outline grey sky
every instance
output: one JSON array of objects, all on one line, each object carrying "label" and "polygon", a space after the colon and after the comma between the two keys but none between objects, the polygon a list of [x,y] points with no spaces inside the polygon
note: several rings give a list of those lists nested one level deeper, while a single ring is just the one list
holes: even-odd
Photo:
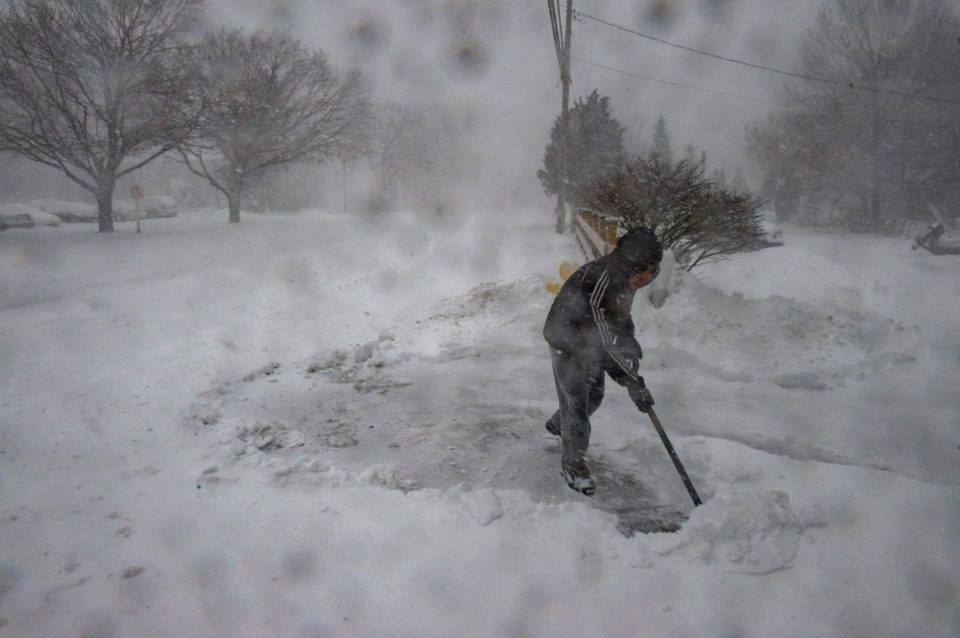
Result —
[{"label": "grey sky", "polygon": [[[235,26],[279,26],[324,49],[339,67],[359,67],[369,79],[375,100],[444,104],[471,114],[484,173],[476,179],[506,185],[509,192],[535,196],[541,189],[536,177],[551,123],[559,111],[560,89],[546,2],[498,0],[273,0],[211,0],[208,13],[213,22]],[[774,101],[783,77],[673,48],[586,19],[573,24],[573,99],[596,89],[610,97],[615,116],[628,128],[628,143],[647,142],[658,114],[665,115],[676,151],[689,143],[707,151],[710,167],[723,166],[730,174],[740,166],[749,177],[751,169],[743,154],[744,125],[764,118],[773,107],[760,103],[646,81],[594,66],[588,62],[680,84]],[[577,10],[649,35],[726,56],[793,71],[801,35],[810,26],[820,1],[812,0],[784,3],[765,0],[581,0],[574,5]]]},{"label": "grey sky", "polygon": [[[517,205],[551,206],[536,177],[552,123],[560,108],[560,83],[546,3],[541,0],[207,0],[206,15],[210,26],[284,28],[311,45],[324,49],[338,68],[359,68],[368,79],[374,101],[443,105],[457,112],[464,127],[462,153],[471,155],[463,182],[474,191],[464,200],[507,208]],[[689,143],[707,152],[709,168],[724,167],[730,176],[739,167],[755,188],[757,172],[743,153],[745,125],[766,118],[774,106],[650,81],[601,68],[606,67],[679,84],[775,102],[782,76],[683,51],[584,18],[573,25],[572,100],[596,90],[610,97],[614,114],[627,128],[626,138],[631,151],[649,142],[658,115],[665,116],[676,153]],[[794,71],[801,37],[812,22],[821,0],[774,2],[766,0],[577,0],[573,6],[580,12],[678,44],[760,64]]]}]

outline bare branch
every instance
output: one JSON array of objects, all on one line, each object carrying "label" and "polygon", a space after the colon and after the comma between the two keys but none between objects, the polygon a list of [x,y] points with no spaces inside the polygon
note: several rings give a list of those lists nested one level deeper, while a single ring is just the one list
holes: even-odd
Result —
[{"label": "bare branch", "polygon": [[701,163],[684,160],[674,164],[655,153],[646,158],[637,158],[607,172],[580,190],[576,195],[588,209],[619,218],[627,228],[643,226],[653,229],[665,247],[672,249],[677,262],[688,269],[714,261],[749,247],[762,237],[758,199],[751,195],[730,192],[706,180]]}]

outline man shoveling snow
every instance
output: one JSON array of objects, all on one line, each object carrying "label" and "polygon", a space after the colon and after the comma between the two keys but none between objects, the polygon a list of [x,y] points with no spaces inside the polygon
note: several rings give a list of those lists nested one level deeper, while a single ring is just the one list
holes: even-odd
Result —
[{"label": "man shoveling snow", "polygon": [[642,350],[635,338],[631,310],[636,291],[652,282],[658,273],[663,253],[661,245],[654,232],[645,228],[635,228],[621,237],[613,251],[579,268],[563,285],[548,313],[543,333],[549,347],[560,407],[546,423],[546,430],[562,439],[561,473],[571,488],[587,495],[595,493],[595,484],[584,458],[591,433],[589,418],[603,401],[605,373],[619,384],[625,386],[637,407],[645,413],[655,403],[638,371]]}]

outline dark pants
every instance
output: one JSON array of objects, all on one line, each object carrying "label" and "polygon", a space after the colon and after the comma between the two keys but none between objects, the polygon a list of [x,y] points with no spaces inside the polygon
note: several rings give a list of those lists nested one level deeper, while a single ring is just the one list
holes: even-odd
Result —
[{"label": "dark pants", "polygon": [[605,373],[602,360],[587,353],[571,353],[550,347],[553,371],[560,407],[551,418],[551,422],[560,426],[562,442],[562,465],[567,467],[581,463],[588,447],[591,431],[589,418],[601,404],[604,396]]}]

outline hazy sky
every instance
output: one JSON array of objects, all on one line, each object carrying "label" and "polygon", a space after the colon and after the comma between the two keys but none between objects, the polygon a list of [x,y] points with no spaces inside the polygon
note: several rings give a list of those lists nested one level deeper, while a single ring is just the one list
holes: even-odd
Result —
[{"label": "hazy sky", "polygon": [[[382,101],[441,102],[472,113],[477,124],[477,152],[486,156],[492,172],[532,177],[540,164],[551,121],[559,113],[560,93],[557,64],[546,5],[542,0],[237,0],[212,0],[208,8],[212,21],[234,25],[282,26],[325,50],[339,67],[359,67],[370,80],[375,99]],[[658,115],[665,115],[676,152],[689,143],[707,151],[709,166],[723,165],[730,174],[740,165],[749,176],[752,170],[742,154],[744,125],[765,117],[773,107],[761,103],[644,80],[594,66],[601,65],[670,82],[775,102],[783,77],[674,48],[586,19],[573,23],[572,98],[585,95],[595,88],[610,97],[614,114],[628,129],[627,140],[648,142]],[[820,0],[774,3],[767,0],[581,0],[573,5],[580,12],[679,44],[759,64],[794,70],[800,36],[810,26]],[[527,185],[535,193],[540,187],[534,176]]]},{"label": "hazy sky", "polygon": [[[561,89],[547,6],[543,0],[208,0],[206,13],[210,26],[284,28],[308,43],[324,50],[339,69],[359,68],[367,78],[375,101],[445,105],[461,115],[471,174],[464,177],[492,204],[527,203],[547,204],[537,176],[554,118],[559,114]],[[775,106],[715,93],[728,93],[775,103],[784,77],[679,49],[584,18],[574,23],[571,102],[595,90],[611,98],[612,113],[627,127],[626,139],[631,151],[649,142],[657,117],[664,114],[676,153],[689,143],[707,152],[709,169],[722,166],[731,177],[738,167],[751,179],[758,173],[743,153],[745,125],[765,118]],[[755,63],[795,71],[800,38],[811,24],[822,0],[797,0],[787,3],[760,0],[575,0],[576,11],[681,45]],[[634,75],[705,89],[701,91],[638,78]]]},{"label": "hazy sky", "polygon": [[[206,13],[210,26],[282,28],[326,52],[338,69],[358,68],[366,75],[374,101],[443,105],[459,115],[465,144],[456,151],[468,155],[459,190],[472,186],[471,196],[459,199],[509,208],[517,203],[550,206],[535,172],[540,169],[551,126],[560,111],[561,85],[546,3],[539,0],[207,0]],[[609,97],[614,116],[627,128],[626,141],[631,152],[649,143],[658,116],[665,116],[676,154],[688,143],[707,152],[708,169],[723,167],[731,177],[739,167],[753,189],[759,185],[757,169],[744,154],[744,127],[771,114],[784,80],[783,76],[679,49],[583,17],[574,23],[571,102],[596,90]],[[801,37],[813,22],[820,0],[797,0],[785,3],[766,0],[577,0],[573,7],[583,14],[683,46],[790,71],[796,70]],[[333,166],[330,188],[340,189],[338,173]]]},{"label": "hazy sky", "polygon": [[[742,152],[745,124],[765,118],[775,107],[756,100],[776,103],[784,76],[690,52],[656,42],[589,20],[575,24],[573,73],[580,89],[594,86],[610,96],[630,135],[649,141],[658,114],[665,116],[676,152],[689,143],[707,151],[711,166],[723,165],[730,173],[743,163]],[[751,63],[795,71],[800,39],[812,23],[820,0],[802,0],[787,3],[764,0],[675,0],[671,2],[582,0],[578,5],[583,13],[680,45]],[[594,66],[598,64],[662,81],[644,80]],[[663,82],[681,84],[701,90],[668,85]]]}]

